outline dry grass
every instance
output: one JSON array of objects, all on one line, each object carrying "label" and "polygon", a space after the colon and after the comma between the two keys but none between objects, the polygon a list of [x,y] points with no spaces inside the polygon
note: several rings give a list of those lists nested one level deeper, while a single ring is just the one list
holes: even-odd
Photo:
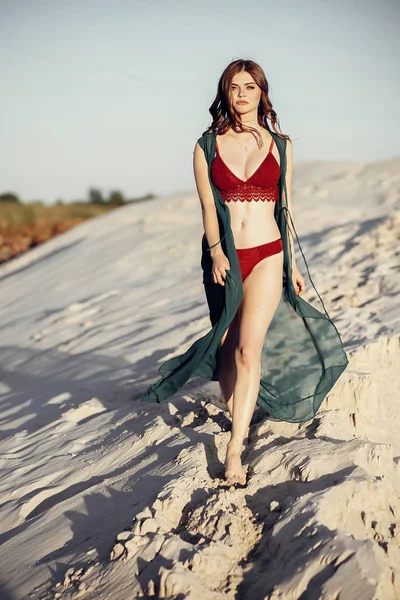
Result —
[{"label": "dry grass", "polygon": [[5,261],[71,228],[85,220],[98,216],[110,211],[116,207],[85,202],[77,202],[69,204],[57,204],[46,206],[39,202],[25,204],[14,202],[0,202],[0,263]]}]

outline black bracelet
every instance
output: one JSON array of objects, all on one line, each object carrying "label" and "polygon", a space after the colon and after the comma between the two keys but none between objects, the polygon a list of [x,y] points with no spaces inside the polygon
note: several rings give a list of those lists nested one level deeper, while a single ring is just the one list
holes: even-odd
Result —
[{"label": "black bracelet", "polygon": [[208,250],[208,251],[212,248],[219,244],[220,242],[221,244],[221,240],[220,240],[206,249]]},{"label": "black bracelet", "polygon": [[225,233],[219,241],[207,248],[207,251],[211,251],[209,250],[211,249],[217,245],[222,242],[222,241],[225,237],[226,235],[226,231]]}]

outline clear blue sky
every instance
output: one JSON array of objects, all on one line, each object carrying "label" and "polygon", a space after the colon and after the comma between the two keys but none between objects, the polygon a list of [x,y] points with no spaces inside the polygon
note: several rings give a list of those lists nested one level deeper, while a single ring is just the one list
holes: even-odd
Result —
[{"label": "clear blue sky", "polygon": [[261,65],[269,79],[272,101],[284,133],[289,134],[294,142],[294,162],[311,159],[334,160],[382,160],[399,156],[400,125],[399,107],[400,5],[399,0],[265,0],[261,1],[207,0],[195,3],[182,0],[113,0],[0,0],[0,192],[13,191],[26,200],[42,199],[47,202],[85,198],[90,185],[104,190],[119,189],[131,198],[148,193],[165,194],[195,188],[191,155],[197,139],[210,123],[208,109],[215,95],[218,78],[227,64],[237,58],[253,59]]}]

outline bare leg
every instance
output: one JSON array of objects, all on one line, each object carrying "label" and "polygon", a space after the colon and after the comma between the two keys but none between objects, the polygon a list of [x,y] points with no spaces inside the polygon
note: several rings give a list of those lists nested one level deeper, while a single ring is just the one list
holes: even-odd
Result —
[{"label": "bare leg", "polygon": [[[235,351],[237,344],[240,318],[241,306],[239,308],[231,324],[221,339],[221,350],[219,372],[219,382],[222,394],[231,418],[233,415],[233,393],[236,382],[237,372],[235,355]],[[246,438],[249,433],[249,426],[246,432]],[[243,444],[242,449],[246,448]]]},{"label": "bare leg", "polygon": [[225,476],[229,483],[239,482],[243,484],[246,480],[240,457],[243,441],[245,439],[254,410],[258,394],[260,382],[260,363],[261,353],[266,333],[280,301],[282,290],[283,251],[264,259],[255,266],[243,283],[243,298],[241,304],[238,343],[235,349],[236,379],[233,395],[232,428],[231,438],[228,444],[225,465]]}]

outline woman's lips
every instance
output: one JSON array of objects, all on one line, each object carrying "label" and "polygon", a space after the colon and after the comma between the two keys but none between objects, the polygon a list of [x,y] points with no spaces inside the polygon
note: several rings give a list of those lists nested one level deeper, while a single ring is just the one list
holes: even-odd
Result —
[{"label": "woman's lips", "polygon": [[237,104],[248,104],[248,102],[246,101],[238,101]]}]

